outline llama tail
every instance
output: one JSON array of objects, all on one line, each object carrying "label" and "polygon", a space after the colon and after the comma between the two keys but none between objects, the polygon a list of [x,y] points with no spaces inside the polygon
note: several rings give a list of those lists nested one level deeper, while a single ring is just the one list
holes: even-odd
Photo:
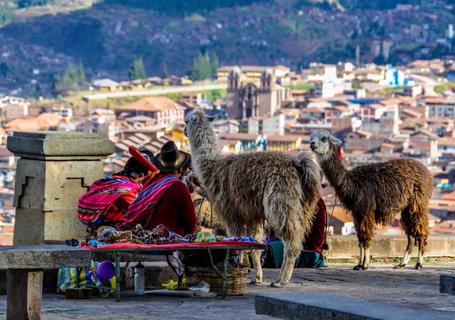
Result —
[{"label": "llama tail", "polygon": [[301,178],[302,180],[302,186],[305,192],[309,189],[317,191],[318,199],[320,194],[321,176],[322,172],[319,166],[312,158],[311,153],[307,152],[302,152],[296,156],[298,161],[299,161]]},{"label": "llama tail", "polygon": [[314,212],[316,208],[316,205],[319,200],[321,196],[321,170],[319,166],[312,158],[311,153],[307,152],[301,152],[297,157],[299,164],[298,170],[301,177],[301,183],[303,194],[302,205],[309,211]]}]

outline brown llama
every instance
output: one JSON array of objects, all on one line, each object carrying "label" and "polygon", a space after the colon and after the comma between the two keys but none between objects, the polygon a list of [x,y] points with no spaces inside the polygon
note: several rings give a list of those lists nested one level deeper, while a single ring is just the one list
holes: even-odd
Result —
[{"label": "brown llama", "polygon": [[[185,134],[189,139],[191,146],[193,168],[220,220],[230,236],[242,236],[251,235],[259,241],[263,240],[263,227],[266,220],[273,228],[284,243],[284,262],[281,268],[279,279],[271,284],[274,286],[282,286],[287,284],[291,278],[296,258],[300,253],[303,247],[302,243],[311,226],[317,203],[320,196],[320,175],[318,167],[309,154],[302,154],[296,157],[276,152],[257,152],[223,157],[217,149],[215,133],[211,127],[208,118],[200,111],[194,111],[188,115],[186,119]],[[262,283],[263,276],[259,253],[257,249],[253,254],[253,261],[256,272],[255,283]]]},{"label": "brown llama", "polygon": [[317,155],[318,161],[326,177],[333,187],[343,206],[352,212],[360,250],[359,262],[353,270],[363,270],[368,268],[371,247],[375,224],[385,225],[391,222],[394,216],[401,213],[400,223],[407,236],[407,247],[401,262],[396,268],[404,267],[409,261],[414,243],[418,246],[418,261],[414,268],[418,269],[422,268],[424,251],[426,246],[429,232],[428,221],[428,207],[433,187],[432,176],[428,169],[421,163],[412,159],[400,159],[364,165],[348,170],[343,166],[341,159],[341,141],[324,131],[316,131],[311,135],[310,146],[313,152]]}]

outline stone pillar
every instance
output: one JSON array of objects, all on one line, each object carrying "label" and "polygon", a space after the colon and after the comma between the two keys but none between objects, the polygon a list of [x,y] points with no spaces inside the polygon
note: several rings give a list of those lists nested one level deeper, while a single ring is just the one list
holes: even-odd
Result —
[{"label": "stone pillar", "polygon": [[84,228],[75,215],[76,211],[76,202],[79,196],[84,193],[92,182],[104,175],[102,160],[114,152],[114,144],[106,138],[96,134],[49,132],[15,132],[7,139],[7,148],[20,158],[17,163],[14,202],[16,209],[16,218],[13,241],[14,245],[39,244],[47,240],[62,240],[74,238],[79,239],[84,238]]}]

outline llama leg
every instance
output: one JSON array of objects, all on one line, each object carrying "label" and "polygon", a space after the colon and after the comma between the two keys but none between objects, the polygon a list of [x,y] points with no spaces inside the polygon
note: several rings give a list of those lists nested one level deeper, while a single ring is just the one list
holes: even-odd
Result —
[{"label": "llama leg", "polygon": [[306,229],[311,226],[311,218],[307,224],[305,221],[305,214],[311,214],[303,212],[300,199],[289,194],[289,190],[285,188],[280,190],[280,182],[269,187],[269,192],[265,192],[264,200],[264,210],[265,216],[268,222],[280,238],[284,245],[284,253],[283,251],[284,260],[280,272],[280,280],[272,283],[273,287],[280,287],[285,285],[291,280],[296,258],[300,253],[303,247],[303,242]]},{"label": "llama leg", "polygon": [[419,239],[418,241],[417,239],[418,245],[418,255],[417,262],[415,266],[415,269],[422,269],[423,267],[423,260],[424,250],[423,241]]},{"label": "llama leg", "polygon": [[[418,247],[418,257],[417,262],[415,266],[416,269],[421,269],[423,265],[423,260],[424,250],[426,246],[429,232],[428,219],[428,199],[425,195],[417,192],[414,196],[415,197],[414,202],[409,205],[402,213],[400,222],[407,235],[415,239]],[[409,242],[407,246],[410,246]]]},{"label": "llama leg", "polygon": [[254,267],[255,269],[256,274],[255,275],[255,284],[261,284],[263,281],[263,272],[261,262],[260,251],[258,250],[254,250],[252,254]]},{"label": "llama leg", "polygon": [[287,263],[286,245],[287,244],[283,243],[284,247],[283,254],[283,261],[278,275],[276,279],[277,280],[272,281],[271,286],[274,287],[282,287],[281,280],[283,277],[283,270],[285,269],[286,261]]},{"label": "llama leg", "polygon": [[416,269],[423,269],[423,263],[425,248],[426,248],[429,231],[428,220],[428,207],[423,207],[418,215],[419,224],[416,230],[416,235],[418,250],[418,255],[417,262],[415,266]]},{"label": "llama leg", "polygon": [[371,235],[367,232],[365,234],[365,239],[362,241],[363,245],[363,249],[364,253],[363,260],[360,266],[360,269],[358,270],[364,270],[368,269],[369,264],[370,260],[370,250],[372,243]]},{"label": "llama leg", "polygon": [[364,259],[361,266],[362,270],[367,270],[370,262],[370,248],[369,246],[364,248]]},{"label": "llama leg", "polygon": [[[252,254],[254,267],[256,272],[255,279],[255,283],[258,284],[262,283],[263,279],[263,273],[260,254],[260,250],[254,250]],[[263,242],[264,235],[263,226],[261,225],[256,228],[254,235],[254,238],[259,242]]]},{"label": "llama leg", "polygon": [[396,269],[404,267],[409,263],[412,252],[413,246],[412,240],[410,236],[408,234],[407,240],[408,238],[407,246],[403,257],[401,263],[395,266],[394,268]]},{"label": "llama leg", "polygon": [[357,265],[355,266],[354,266],[353,270],[360,270],[364,260],[364,248],[362,244],[360,242],[359,244],[359,251],[360,249],[359,257],[359,261]]},{"label": "llama leg", "polygon": [[418,251],[418,257],[417,262],[415,266],[416,269],[422,269],[423,267],[423,262],[424,258],[425,248],[427,244],[428,234],[428,226],[425,227],[427,228],[423,228],[423,234],[420,234],[417,239]]},{"label": "llama leg", "polygon": [[[352,270],[360,270],[362,265],[364,261],[364,250],[363,239],[361,236],[361,232],[362,226],[361,221],[357,220],[359,219],[354,219],[354,225],[356,232],[358,240],[359,246],[359,257],[358,264],[352,268],[354,269]],[[355,217],[362,217],[363,214],[353,213],[354,218]]]},{"label": "llama leg", "polygon": [[284,260],[282,264],[283,265],[281,265],[279,273],[276,279],[271,282],[271,286],[274,287],[281,287],[280,282],[280,280],[282,277],[284,265]]},{"label": "llama leg", "polygon": [[394,267],[395,269],[405,267],[409,263],[411,256],[413,248],[413,244],[412,237],[415,237],[415,232],[413,215],[415,214],[415,207],[412,203],[403,210],[401,214],[400,223],[405,232],[407,236],[407,246],[405,252],[401,261],[398,265]]},{"label": "llama leg", "polygon": [[285,243],[284,246],[284,259],[280,272],[280,277],[278,281],[272,282],[272,287],[282,287],[288,284],[292,276],[297,256],[300,251],[299,249],[293,248],[290,247],[289,244]]},{"label": "llama leg", "polygon": [[240,251],[239,260],[242,265],[249,266],[248,255],[244,253],[244,251],[242,250]]},{"label": "llama leg", "polygon": [[[359,260],[359,265],[354,268],[354,270],[367,270],[370,258],[370,248],[372,243],[372,239],[374,231],[374,216],[371,214],[366,214],[362,222],[357,225],[356,228],[357,235],[361,249]],[[369,210],[365,212],[370,212]]]},{"label": "llama leg", "polygon": [[370,262],[370,254],[371,240],[369,241],[361,242],[359,246],[360,247],[359,264],[354,267],[353,270],[367,270]]}]

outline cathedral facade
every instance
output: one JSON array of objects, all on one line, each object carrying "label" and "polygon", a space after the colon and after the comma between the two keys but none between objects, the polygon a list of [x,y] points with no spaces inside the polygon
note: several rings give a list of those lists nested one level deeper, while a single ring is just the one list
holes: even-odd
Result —
[{"label": "cathedral facade", "polygon": [[246,80],[239,67],[235,67],[230,72],[228,78],[228,84],[227,107],[229,118],[233,119],[244,120],[252,117],[257,118],[273,116],[275,112],[282,106],[283,102],[289,100],[289,94],[288,89],[277,84],[277,80],[272,70],[264,67],[258,67],[261,73],[259,81]]}]

